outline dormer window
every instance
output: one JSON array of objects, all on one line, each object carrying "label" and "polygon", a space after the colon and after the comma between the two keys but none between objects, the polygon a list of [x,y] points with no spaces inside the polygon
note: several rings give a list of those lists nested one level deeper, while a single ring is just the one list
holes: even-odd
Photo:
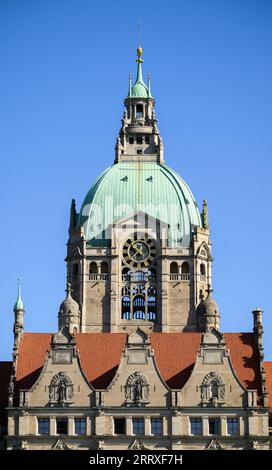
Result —
[{"label": "dormer window", "polygon": [[141,104],[137,104],[136,107],[136,118],[143,118],[143,105]]}]

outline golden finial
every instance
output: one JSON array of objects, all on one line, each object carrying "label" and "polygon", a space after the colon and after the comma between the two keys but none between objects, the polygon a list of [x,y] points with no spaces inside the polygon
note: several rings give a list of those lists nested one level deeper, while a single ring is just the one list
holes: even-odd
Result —
[{"label": "golden finial", "polygon": [[137,60],[135,61],[139,62],[143,62],[142,55],[142,47],[139,46],[137,49]]}]

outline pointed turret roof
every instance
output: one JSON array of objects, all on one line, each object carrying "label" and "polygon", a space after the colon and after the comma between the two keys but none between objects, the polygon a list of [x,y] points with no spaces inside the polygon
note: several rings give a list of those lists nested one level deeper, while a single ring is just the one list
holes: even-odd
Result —
[{"label": "pointed turret roof", "polygon": [[135,82],[133,86],[131,88],[131,76],[130,79],[129,88],[129,92],[128,97],[134,98],[152,98],[150,90],[150,79],[147,87],[145,83],[144,82],[142,72],[142,65],[143,61],[142,56],[142,48],[138,46],[137,51],[137,58],[136,62],[138,63],[137,72],[137,77]]},{"label": "pointed turret roof", "polygon": [[16,302],[14,306],[14,310],[24,310],[24,306],[21,295],[21,286],[20,279],[18,279],[18,289],[17,298]]}]

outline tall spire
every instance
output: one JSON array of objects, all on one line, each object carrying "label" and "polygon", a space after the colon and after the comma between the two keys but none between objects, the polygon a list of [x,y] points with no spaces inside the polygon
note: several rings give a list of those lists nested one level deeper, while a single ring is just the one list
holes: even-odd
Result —
[{"label": "tall spire", "polygon": [[148,88],[144,82],[143,78],[142,69],[142,62],[143,64],[142,54],[143,52],[142,47],[139,46],[137,49],[137,57],[136,62],[138,63],[137,70],[137,76],[135,82],[133,86],[131,84],[131,78],[130,76],[129,83],[129,88],[128,97],[131,98],[148,98],[149,96],[148,92]]},{"label": "tall spire", "polygon": [[149,72],[148,77],[148,97],[151,98],[152,98],[151,89],[151,76]]},{"label": "tall spire", "polygon": [[137,74],[136,83],[138,82],[145,83],[143,82],[142,71],[142,66],[141,64],[143,63],[142,54],[143,51],[141,47],[139,46],[137,49],[137,57],[136,62],[138,63]]},{"label": "tall spire", "polygon": [[16,302],[14,306],[14,310],[24,310],[24,306],[21,295],[21,281],[19,277],[18,280],[18,285],[17,298]]},{"label": "tall spire", "polygon": [[128,96],[131,97],[132,95],[132,76],[130,72],[129,75],[129,89]]}]

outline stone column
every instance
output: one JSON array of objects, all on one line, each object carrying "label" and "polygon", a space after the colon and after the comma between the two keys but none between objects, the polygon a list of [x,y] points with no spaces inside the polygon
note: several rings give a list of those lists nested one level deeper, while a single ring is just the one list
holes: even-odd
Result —
[{"label": "stone column", "polygon": [[244,417],[240,416],[238,419],[238,425],[239,427],[238,431],[240,436],[243,436],[245,433],[245,424]]},{"label": "stone column", "polygon": [[14,436],[15,434],[15,417],[11,416],[9,416],[8,419],[8,436]]},{"label": "stone column", "polygon": [[146,436],[150,436],[151,434],[151,421],[150,416],[145,416],[144,419],[144,433]]},{"label": "stone column", "polygon": [[72,416],[68,416],[68,435],[75,435],[75,424],[74,417]]},{"label": "stone column", "polygon": [[92,417],[88,416],[86,418],[86,432],[87,436],[88,436],[92,435],[91,422],[91,418]]},{"label": "stone column", "polygon": [[50,419],[50,431],[49,429],[50,435],[51,435],[55,436],[56,434],[57,429],[56,428],[56,418],[55,416],[51,416]]},{"label": "stone column", "polygon": [[129,436],[133,435],[133,431],[132,418],[131,416],[127,416],[126,419],[126,434]]},{"label": "stone column", "polygon": [[225,416],[221,416],[221,423],[220,421],[221,429],[221,434],[222,436],[226,436],[228,435],[227,428],[227,417]]},{"label": "stone column", "polygon": [[167,436],[168,434],[168,418],[165,416],[163,416],[162,419],[162,424],[163,436]]},{"label": "stone column", "polygon": [[202,419],[202,423],[203,435],[205,436],[209,435],[209,421],[207,416],[203,416]]},{"label": "stone column", "polygon": [[24,414],[24,415],[19,416],[19,435],[22,436],[29,434],[29,429],[28,431],[29,423],[29,418],[28,414]]}]

